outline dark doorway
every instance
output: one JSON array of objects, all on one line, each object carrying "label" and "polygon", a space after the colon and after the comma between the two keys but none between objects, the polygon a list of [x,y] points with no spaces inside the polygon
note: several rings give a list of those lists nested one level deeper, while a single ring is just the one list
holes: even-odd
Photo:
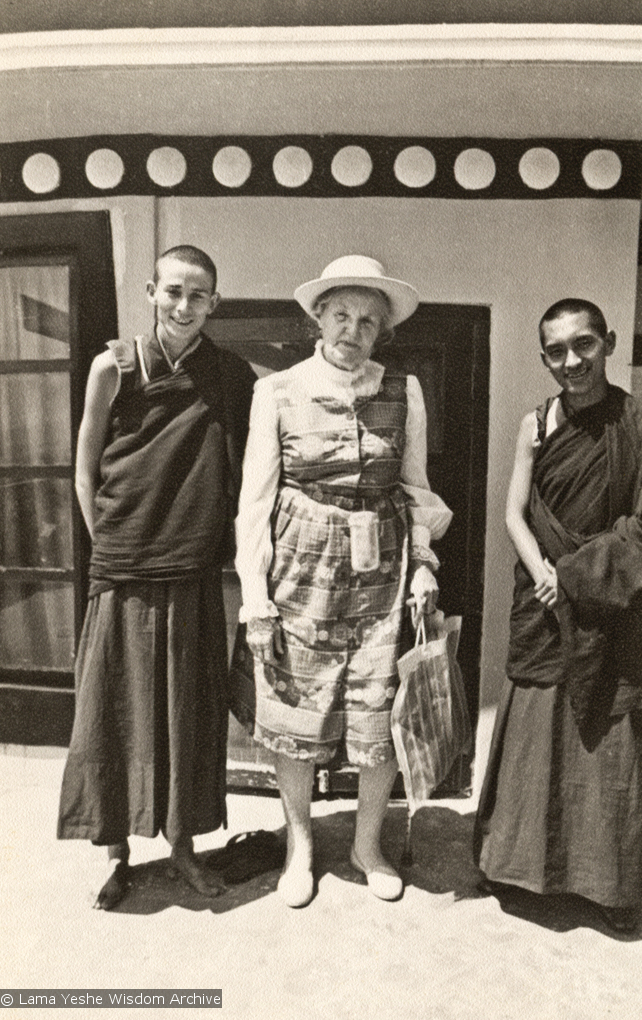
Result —
[{"label": "dark doorway", "polygon": [[7,217],[0,219],[0,555],[0,743],[67,745],[74,716],[73,659],[84,611],[89,543],[73,492],[73,461],[89,363],[106,340],[118,334],[109,213],[99,212]]},{"label": "dark doorway", "polygon": [[[435,547],[442,564],[439,576],[442,609],[447,613],[463,616],[460,657],[473,722],[477,718],[482,617],[487,460],[490,311],[487,307],[434,304],[421,304],[415,314],[396,330],[396,338],[382,360],[417,376],[423,388],[428,420],[428,476],[431,484],[453,510],[454,518],[445,538]],[[308,356],[313,349],[299,305],[291,301],[229,301],[224,302],[207,329],[215,342],[244,356],[260,375],[283,369]],[[228,762],[231,786],[274,786],[274,779],[267,767],[271,757],[252,741],[235,721],[231,719]],[[338,762],[320,773],[319,787],[326,792],[352,791],[355,787],[354,770]],[[230,563],[224,579],[231,645],[240,598],[238,581]],[[450,778],[442,792],[454,793],[470,785],[470,761],[463,763]]]}]

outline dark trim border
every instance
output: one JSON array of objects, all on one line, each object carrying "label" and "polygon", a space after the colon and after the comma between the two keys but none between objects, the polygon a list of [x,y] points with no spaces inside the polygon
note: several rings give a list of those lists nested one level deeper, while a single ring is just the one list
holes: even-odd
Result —
[{"label": "dark trim border", "polygon": [[[447,199],[552,199],[556,198],[639,199],[642,189],[642,142],[595,139],[530,138],[526,139],[398,137],[351,135],[215,136],[136,135],[103,135],[0,144],[0,202],[35,202],[62,199],[121,195],[243,197],[263,196],[333,198],[368,197],[419,197]],[[411,145],[428,148],[437,166],[433,180],[421,187],[409,187],[395,177],[394,164],[398,154]],[[559,176],[548,188],[529,188],[519,174],[520,157],[533,148],[550,149],[560,162]],[[334,179],[331,168],[333,157],[346,146],[359,146],[369,153],[373,169],[366,182],[357,186],[345,186]],[[461,186],[454,175],[456,158],[467,149],[481,149],[493,159],[496,174],[488,186],[474,189]],[[273,173],[273,160],[283,147],[298,146],[310,155],[314,167],[308,180],[296,188],[280,184]],[[217,181],[212,170],[213,157],[225,146],[239,146],[249,155],[253,167],[246,181],[238,187],[227,187]],[[581,173],[584,158],[596,149],[607,149],[616,154],[623,168],[618,182],[608,189],[590,188]],[[186,175],[177,185],[165,187],[154,182],[147,171],[147,160],[154,150],[165,147],[177,149],[186,161]],[[107,148],[117,153],[125,166],[121,181],[114,187],[100,188],[91,184],[85,173],[86,160],[94,151]],[[45,193],[33,193],[23,181],[22,170],[28,158],[41,152],[56,160],[60,171],[58,185]]]}]

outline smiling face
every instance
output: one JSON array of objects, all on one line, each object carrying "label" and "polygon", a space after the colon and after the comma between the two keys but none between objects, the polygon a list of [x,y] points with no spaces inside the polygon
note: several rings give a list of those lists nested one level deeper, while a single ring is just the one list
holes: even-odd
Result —
[{"label": "smiling face", "polygon": [[203,268],[170,256],[159,260],[157,271],[157,282],[149,281],[147,285],[148,300],[155,306],[157,335],[175,358],[197,336],[209,315],[214,311],[220,296],[213,291],[213,281],[210,274]]},{"label": "smiling face", "polygon": [[358,368],[369,358],[387,319],[387,307],[385,298],[375,290],[360,287],[338,288],[330,294],[317,317],[321,330],[322,350],[326,360],[337,367],[347,370]]},{"label": "smiling face", "polygon": [[585,407],[604,399],[607,390],[606,359],[614,350],[616,338],[612,330],[602,337],[591,322],[588,312],[583,311],[575,313],[565,313],[554,319],[542,324],[542,361],[565,392],[570,406],[575,409]]}]

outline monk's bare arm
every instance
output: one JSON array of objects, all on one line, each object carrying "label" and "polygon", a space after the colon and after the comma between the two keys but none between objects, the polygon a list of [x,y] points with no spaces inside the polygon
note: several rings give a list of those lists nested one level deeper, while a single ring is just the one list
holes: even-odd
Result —
[{"label": "monk's bare arm", "polygon": [[555,605],[557,598],[557,578],[554,568],[542,556],[537,542],[526,521],[526,512],[529,501],[532,481],[534,449],[533,440],[536,433],[536,423],[535,412],[530,412],[522,421],[517,441],[514,465],[508,491],[506,511],[506,523],[508,532],[517,554],[533,579],[536,597],[549,607]]},{"label": "monk's bare arm", "polygon": [[86,391],[84,410],[79,432],[76,458],[75,487],[84,520],[93,540],[94,506],[94,499],[98,483],[100,460],[105,444],[110,417],[111,405],[118,388],[119,376],[117,364],[111,351],[107,350],[95,358],[90,369]]}]

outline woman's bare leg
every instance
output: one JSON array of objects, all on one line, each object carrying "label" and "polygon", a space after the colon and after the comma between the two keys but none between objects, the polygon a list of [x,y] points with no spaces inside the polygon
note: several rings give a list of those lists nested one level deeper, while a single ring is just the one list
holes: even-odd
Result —
[{"label": "woman's bare leg", "polygon": [[380,846],[380,836],[390,794],[398,768],[397,761],[393,760],[384,764],[360,769],[358,806],[354,844],[351,857],[353,865],[367,875],[369,888],[382,899],[395,899],[402,894],[403,885],[398,874],[383,856]]},{"label": "woman's bare leg", "polygon": [[312,860],[313,856],[311,821],[311,804],[314,773],[314,765],[310,762],[295,760],[281,754],[276,754],[274,760],[276,776],[284,810],[287,829],[287,852],[285,868],[278,887],[281,896],[289,906],[305,906],[313,896]]}]

